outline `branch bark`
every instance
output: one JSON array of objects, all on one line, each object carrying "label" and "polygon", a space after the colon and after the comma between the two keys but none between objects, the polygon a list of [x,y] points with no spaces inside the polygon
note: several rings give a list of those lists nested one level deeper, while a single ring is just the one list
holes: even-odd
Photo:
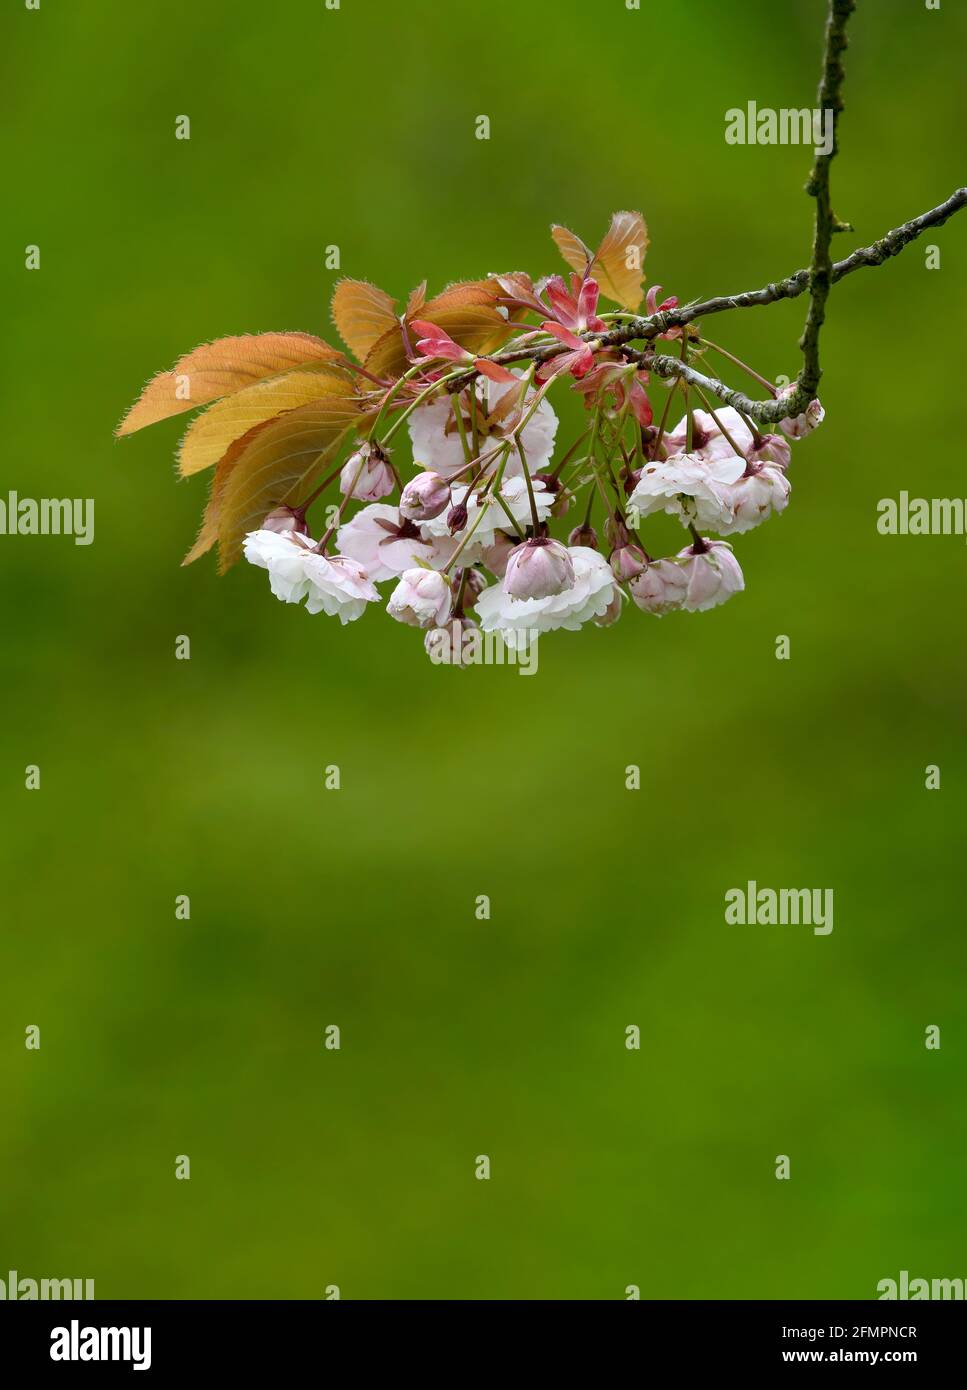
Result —
[{"label": "branch bark", "polygon": [[[585,333],[580,335],[595,348],[628,347],[627,356],[664,377],[681,377],[765,425],[801,413],[815,396],[822,373],[819,354],[820,332],[825,319],[826,303],[832,285],[859,268],[880,266],[927,230],[938,227],[967,205],[967,187],[958,188],[944,202],[898,226],[870,245],[860,248],[834,264],[829,253],[833,235],[849,228],[835,217],[830,201],[829,167],[838,150],[838,118],[843,107],[842,94],[847,23],[855,8],[855,0],[829,0],[822,73],[818,95],[819,106],[833,124],[829,153],[817,152],[805,191],[816,200],[811,265],[757,290],[715,297],[645,316],[635,316],[602,334]],[[714,378],[703,375],[674,357],[630,349],[632,342],[650,342],[671,329],[683,327],[706,316],[738,308],[755,307],[797,297],[809,291],[809,308],[799,344],[804,359],[793,390],[780,400],[756,401]],[[565,350],[557,343],[528,348],[511,348],[493,355],[492,360],[500,364],[547,361]],[[478,373],[472,369],[448,383],[448,392],[460,392]]]}]

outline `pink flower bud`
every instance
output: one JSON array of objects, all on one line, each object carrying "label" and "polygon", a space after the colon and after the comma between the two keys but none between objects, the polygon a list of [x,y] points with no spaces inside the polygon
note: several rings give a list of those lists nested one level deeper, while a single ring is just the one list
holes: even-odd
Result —
[{"label": "pink flower bud", "polygon": [[589,524],[583,524],[572,530],[568,538],[568,546],[579,546],[594,549],[598,549],[598,538],[595,529]]},{"label": "pink flower bud", "polygon": [[363,501],[376,501],[392,492],[395,486],[395,478],[386,456],[378,446],[365,442],[349,457],[340,474],[340,489],[344,495]]},{"label": "pink flower bud", "polygon": [[606,542],[613,550],[629,544],[631,538],[626,526],[622,519],[616,515],[611,515],[606,518],[604,526],[604,534]]},{"label": "pink flower bud", "polygon": [[633,543],[629,543],[613,550],[610,557],[612,572],[619,581],[629,581],[642,572],[647,563],[647,558],[641,548]]},{"label": "pink flower bud", "polygon": [[292,532],[299,534],[308,535],[309,531],[305,516],[299,509],[283,506],[273,510],[266,516],[261,525],[260,530],[281,534]]},{"label": "pink flower bud", "polygon": [[663,559],[650,564],[638,575],[632,579],[629,586],[632,598],[638,607],[659,617],[681,608],[687,589],[687,579],[680,565],[674,559]]},{"label": "pink flower bud", "polygon": [[575,580],[573,563],[566,547],[557,541],[542,536],[525,541],[516,547],[509,558],[503,581],[503,590],[510,597],[518,600],[547,598],[564,592],[573,587]]},{"label": "pink flower bud", "polygon": [[759,437],[746,452],[746,457],[751,465],[771,463],[785,469],[791,461],[791,448],[787,439],[780,435],[770,433]]},{"label": "pink flower bud", "polygon": [[722,604],[734,594],[744,589],[744,577],[730,545],[723,541],[702,540],[680,552],[677,558],[686,579],[687,589],[681,605],[684,611],[702,611]]},{"label": "pink flower bud", "polygon": [[400,622],[424,628],[443,625],[451,614],[453,596],[448,580],[438,571],[412,567],[404,572],[387,605],[387,612]]},{"label": "pink flower bud", "polygon": [[440,515],[450,502],[450,486],[439,474],[432,471],[424,471],[409,481],[403,489],[399,510],[404,517],[414,521],[428,520]]},{"label": "pink flower bud", "polygon": [[[785,418],[778,423],[780,428],[789,438],[798,439],[809,433],[821,424],[825,416],[825,411],[818,399],[814,399],[809,403],[804,412],[794,417]],[[794,392],[796,388],[794,384],[781,391],[777,399],[781,401]]]}]

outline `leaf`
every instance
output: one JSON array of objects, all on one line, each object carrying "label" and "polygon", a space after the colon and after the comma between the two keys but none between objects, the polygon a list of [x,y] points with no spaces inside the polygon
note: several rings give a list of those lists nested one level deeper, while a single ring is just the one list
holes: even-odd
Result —
[{"label": "leaf", "polygon": [[[490,280],[455,283],[417,309],[407,308],[406,329],[412,317],[432,323],[446,331],[454,340],[474,354],[487,353],[500,345],[513,327],[496,306],[500,288]],[[367,370],[380,377],[395,378],[403,374],[411,365],[403,328],[398,320],[393,319],[392,323],[373,345],[364,363]],[[415,352],[415,340],[409,335],[409,350]],[[411,294],[411,306],[416,302]]]},{"label": "leaf", "polygon": [[583,275],[592,263],[593,256],[590,250],[582,240],[568,229],[558,224],[553,224],[551,230],[552,237],[566,263],[579,273]]},{"label": "leaf", "polygon": [[302,332],[282,333],[269,332],[222,338],[200,346],[179,359],[172,370],[158,374],[149,383],[115,430],[118,436],[127,435],[156,422],[180,414],[249,386],[256,381],[313,362],[335,362],[342,359],[342,353],[315,336]]},{"label": "leaf", "polygon": [[593,266],[603,293],[609,298],[631,311],[637,310],[642,299],[643,263],[648,243],[647,229],[641,213],[624,211],[613,214],[609,229],[595,255]]},{"label": "leaf", "polygon": [[341,444],[346,434],[365,420],[358,400],[348,397],[328,397],[308,403],[258,425],[233,443],[218,466],[199,537],[183,563],[188,564],[219,542],[219,573],[223,573],[240,558],[243,536],[255,528],[272,508],[301,501],[308,487]]},{"label": "leaf", "polygon": [[217,463],[233,441],[244,435],[257,425],[323,396],[347,395],[348,384],[346,375],[336,370],[319,369],[311,371],[295,371],[259,382],[213,404],[192,422],[181,443],[178,456],[180,476],[186,477]]},{"label": "leaf", "polygon": [[469,306],[495,306],[499,292],[491,280],[458,282],[447,287],[438,295],[426,303],[421,317],[436,321],[433,317],[434,312],[449,312],[458,307]]},{"label": "leaf", "polygon": [[597,280],[605,296],[625,308],[635,312],[642,300],[643,262],[648,243],[647,228],[640,212],[621,211],[614,214],[605,236],[593,257],[584,242],[566,228],[556,225],[552,227],[552,235],[565,261],[577,272],[583,274],[590,264],[590,272]]},{"label": "leaf", "polygon": [[386,292],[367,282],[345,278],[336,285],[331,302],[331,315],[341,337],[360,362],[364,361],[375,343],[398,322],[395,312],[395,301]]},{"label": "leaf", "polygon": [[[368,371],[379,377],[395,379],[402,375],[411,365],[407,353],[401,325],[397,320],[376,342],[365,360],[364,365]],[[411,342],[410,346],[415,351],[415,345]]]},{"label": "leaf", "polygon": [[405,316],[408,320],[414,317],[418,316],[426,300],[426,291],[427,283],[425,279],[421,284],[412,290],[409,296],[405,312]]},{"label": "leaf", "polygon": [[426,303],[419,317],[442,328],[461,346],[475,354],[486,354],[501,344],[513,327],[497,307],[499,288],[493,280],[456,283]]},{"label": "leaf", "polygon": [[503,295],[516,301],[515,310],[520,311],[527,309],[546,317],[548,311],[546,306],[538,297],[536,289],[530,276],[525,272],[510,272],[492,277],[500,288]]},{"label": "leaf", "polygon": [[428,319],[446,332],[460,345],[475,355],[487,354],[502,344],[507,335],[516,331],[517,325],[511,323],[494,308],[480,305],[455,305],[451,308],[444,310],[437,309],[430,319],[428,308],[424,311]]}]

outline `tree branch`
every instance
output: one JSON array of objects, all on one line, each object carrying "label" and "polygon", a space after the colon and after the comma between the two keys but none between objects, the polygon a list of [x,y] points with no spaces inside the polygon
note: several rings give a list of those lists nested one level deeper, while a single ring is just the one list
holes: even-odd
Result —
[{"label": "tree branch", "polygon": [[[829,253],[833,234],[848,228],[834,216],[830,200],[829,167],[838,150],[838,115],[843,108],[842,91],[845,74],[842,58],[847,45],[846,28],[856,0],[829,0],[823,67],[818,96],[820,108],[829,115],[833,130],[828,153],[817,152],[805,191],[816,200],[811,266],[756,290],[716,297],[648,315],[632,317],[603,333],[584,332],[580,336],[594,348],[623,348],[628,358],[664,377],[680,377],[765,425],[803,412],[815,395],[821,376],[819,339],[831,286],[859,268],[880,266],[927,230],[938,227],[967,205],[967,187],[958,188],[944,202],[893,229],[871,245],[860,248],[834,264]],[[629,344],[648,341],[705,317],[736,308],[754,307],[796,297],[809,291],[809,309],[799,343],[804,362],[793,389],[779,400],[757,401],[713,378],[702,375],[676,358],[633,350]],[[542,363],[567,350],[556,342],[527,348],[510,348],[492,355],[491,360],[502,365],[528,361]],[[459,392],[479,374],[473,368],[449,381],[447,392]]]}]

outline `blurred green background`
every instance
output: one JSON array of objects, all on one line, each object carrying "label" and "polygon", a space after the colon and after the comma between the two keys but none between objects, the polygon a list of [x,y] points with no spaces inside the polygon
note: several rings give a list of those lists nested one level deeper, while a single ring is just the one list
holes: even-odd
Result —
[{"label": "blurred green background", "polygon": [[[0,537],[4,634],[0,992],[0,1272],[95,1278],[98,1297],[319,1297],[334,1283],[346,1298],[619,1298],[635,1283],[644,1297],[871,1297],[880,1278],[964,1274],[964,733],[964,539],[878,536],[880,497],[964,495],[961,382],[954,359],[967,282],[967,218],[836,288],[824,342],[826,425],[796,449],[787,514],[736,544],[749,588],[720,612],[655,620],[631,610],[615,628],[546,638],[538,677],[431,667],[417,634],[374,612],[347,629],[272,600],[263,572],[179,566],[205,500],[204,480],[175,484],[171,460],[184,420],[116,444],[111,429],[148,376],[199,342],[229,333],[300,328],[330,336],[325,246],[339,244],[343,270],[392,290],[515,268],[558,270],[549,222],[598,238],[614,208],[642,207],[651,227],[648,279],[685,298],[753,288],[805,264],[810,239],[805,150],[726,146],[723,113],[732,105],[809,106],[819,72],[823,1],[652,4],[349,0],[333,13],[319,0],[43,0],[39,11],[4,6],[3,454],[0,493],[96,498],[96,542]],[[862,0],[853,25],[835,205],[855,226],[839,255],[942,200],[962,181],[964,7]],[[835,931],[724,925],[724,891],[746,882],[835,889]],[[804,301],[719,317],[713,335],[770,374],[794,373]],[[175,921],[175,895],[191,895],[191,922]],[[642,791],[624,789],[627,764],[642,766]],[[792,1180],[775,1181],[775,1155],[791,1156]],[[23,269],[26,244],[41,246],[41,270]],[[191,1156],[191,1182],[174,1180],[177,1154]],[[26,765],[41,766],[41,791],[24,790]],[[926,765],[941,765],[941,790],[924,790]],[[323,790],[329,763],[341,766],[342,790]],[[42,1027],[41,1051],[24,1049],[26,1025]],[[173,659],[178,634],[191,636],[191,661]],[[342,1028],[341,1051],[324,1049],[326,1025]],[[791,661],[775,660],[776,635],[791,636]],[[480,893],[492,896],[492,920],[474,920]],[[923,1047],[928,1024],[942,1027],[940,1052]],[[491,1156],[491,1182],[473,1178],[480,1153]],[[191,116],[191,142],[173,138],[180,114]],[[493,122],[489,143],[473,138],[480,113]],[[641,1051],[624,1048],[627,1025],[641,1027]],[[941,269],[924,268],[928,243],[941,246]]]}]

